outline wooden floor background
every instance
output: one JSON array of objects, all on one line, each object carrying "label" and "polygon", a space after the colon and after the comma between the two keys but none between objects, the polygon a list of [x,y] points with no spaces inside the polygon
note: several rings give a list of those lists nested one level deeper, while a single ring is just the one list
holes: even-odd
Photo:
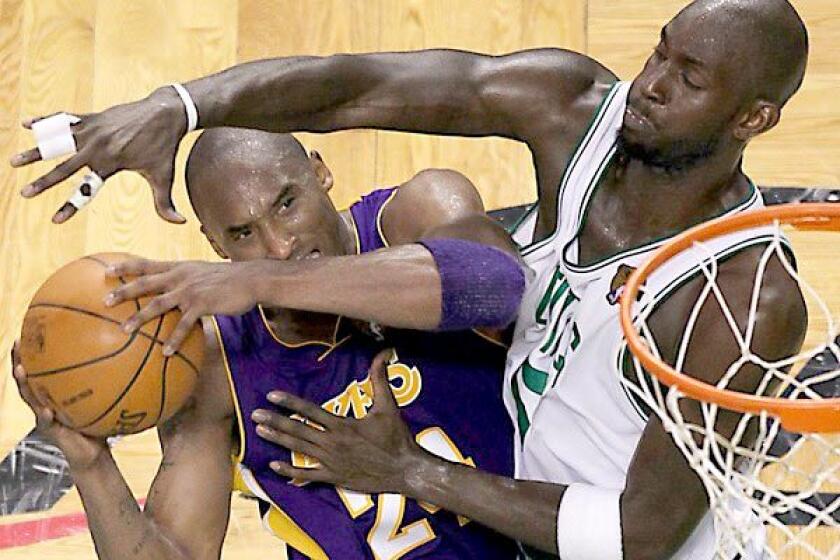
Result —
[{"label": "wooden floor background", "polygon": [[[685,2],[677,0],[1,0],[0,5],[0,159],[29,146],[32,139],[17,126],[22,117],[47,113],[60,109],[83,113],[144,96],[159,84],[196,78],[242,61],[281,55],[451,47],[498,53],[539,46],[560,46],[583,51],[603,61],[625,79],[633,78],[657,40],[659,29]],[[191,221],[185,226],[166,226],[155,216],[147,186],[137,176],[125,174],[111,180],[97,201],[66,226],[52,226],[48,219],[76,185],[65,185],[33,201],[23,201],[17,194],[21,186],[48,168],[45,164],[18,172],[0,165],[0,354],[7,355],[29,298],[46,276],[60,265],[89,252],[119,250],[159,258],[214,258],[189,210],[180,176],[176,183],[175,201]],[[477,183],[490,209],[534,200],[534,175],[526,147],[506,140],[418,137],[385,132],[355,131],[326,136],[302,135],[305,144],[319,150],[336,175],[335,201],[342,207],[372,187],[392,184],[427,166],[452,167],[463,171]],[[778,128],[754,143],[748,151],[745,167],[760,185],[840,186],[840,63],[836,55],[840,37],[840,3],[836,0],[793,0],[811,30],[812,55],[804,89],[789,105]],[[283,557],[279,544],[262,532],[249,504],[237,500],[224,558]],[[158,462],[157,447],[153,433],[123,440],[115,452],[137,496],[143,495]],[[32,426],[32,417],[17,399],[5,358],[0,367],[0,455],[5,454]],[[811,265],[836,311],[840,297],[836,260],[837,241],[801,241],[800,258]],[[89,537],[82,535],[2,552],[1,558],[95,558]],[[51,513],[79,511],[78,497],[72,491]],[[180,175],[189,139],[180,153],[178,171]],[[829,543],[837,533],[818,537]]]}]

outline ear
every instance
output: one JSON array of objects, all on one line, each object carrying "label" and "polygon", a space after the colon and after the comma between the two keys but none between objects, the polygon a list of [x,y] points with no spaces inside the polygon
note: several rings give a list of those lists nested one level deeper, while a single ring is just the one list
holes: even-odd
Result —
[{"label": "ear", "polygon": [[767,101],[759,100],[754,103],[749,112],[745,114],[735,130],[735,136],[743,142],[747,142],[754,137],[770,130],[779,122],[781,110],[778,105]]},{"label": "ear", "polygon": [[317,151],[313,150],[309,154],[311,163],[321,186],[325,192],[329,192],[334,184],[333,176],[331,172],[324,162],[320,154]]},{"label": "ear", "polygon": [[203,234],[210,244],[214,250],[220,257],[229,261],[229,257],[204,227],[203,224],[200,228],[201,233]]}]

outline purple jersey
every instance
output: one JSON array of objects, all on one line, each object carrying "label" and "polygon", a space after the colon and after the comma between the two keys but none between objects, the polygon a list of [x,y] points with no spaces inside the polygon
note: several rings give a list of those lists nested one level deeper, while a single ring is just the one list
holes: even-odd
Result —
[{"label": "purple jersey", "polygon": [[[261,511],[268,526],[290,546],[289,558],[397,560],[423,558],[448,559],[510,559],[516,556],[515,545],[491,530],[446,511],[393,494],[366,495],[316,483],[302,484],[278,476],[267,466],[271,460],[282,459],[301,467],[311,465],[312,460],[304,455],[293,454],[258,437],[249,415],[257,408],[274,408],[265,395],[276,388],[304,397],[341,416],[363,417],[372,404],[372,392],[367,371],[376,353],[386,345],[396,348],[396,357],[388,367],[389,379],[403,416],[421,446],[449,460],[466,463],[497,474],[513,475],[512,427],[502,401],[502,373],[507,349],[472,332],[442,333],[388,331],[386,342],[378,342],[345,320],[338,320],[334,342],[286,344],[275,337],[260,307],[238,317],[217,316],[216,320],[237,409],[240,441],[240,475],[261,503]],[[361,253],[387,246],[380,227],[381,210],[393,195],[394,189],[373,192],[351,207]]]}]

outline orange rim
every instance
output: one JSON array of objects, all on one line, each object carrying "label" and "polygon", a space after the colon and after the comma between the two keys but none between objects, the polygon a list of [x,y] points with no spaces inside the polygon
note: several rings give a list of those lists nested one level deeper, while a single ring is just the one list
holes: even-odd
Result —
[{"label": "orange rim", "polygon": [[840,432],[840,398],[820,400],[792,400],[751,395],[718,388],[679,372],[654,356],[633,325],[632,308],[641,287],[652,272],[673,256],[691,247],[694,243],[739,230],[768,225],[776,222],[788,224],[802,230],[840,231],[840,204],[828,203],[796,203],[777,206],[716,219],[690,229],[678,235],[659,249],[631,275],[626,284],[620,300],[620,322],[630,349],[646,370],[668,386],[674,387],[687,396],[700,401],[713,403],[732,411],[757,414],[764,411],[778,418],[787,430],[797,432]]}]

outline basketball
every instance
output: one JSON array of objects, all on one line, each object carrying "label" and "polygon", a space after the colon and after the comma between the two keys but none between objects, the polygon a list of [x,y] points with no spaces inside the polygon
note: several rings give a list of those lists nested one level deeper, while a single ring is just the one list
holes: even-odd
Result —
[{"label": "basketball", "polygon": [[25,315],[21,338],[21,360],[32,388],[43,402],[53,408],[60,422],[89,436],[101,437],[140,432],[166,420],[181,408],[194,389],[202,359],[204,345],[202,328],[197,325],[174,356],[166,357],[162,353],[163,344],[178,322],[181,313],[172,311],[151,321],[130,335],[123,332],[120,324],[139,310],[146,300],[130,300],[113,307],[104,305],[105,295],[129,279],[106,277],[107,265],[131,258],[129,254],[105,253],[81,258],[66,265],[50,276],[34,296]]}]

